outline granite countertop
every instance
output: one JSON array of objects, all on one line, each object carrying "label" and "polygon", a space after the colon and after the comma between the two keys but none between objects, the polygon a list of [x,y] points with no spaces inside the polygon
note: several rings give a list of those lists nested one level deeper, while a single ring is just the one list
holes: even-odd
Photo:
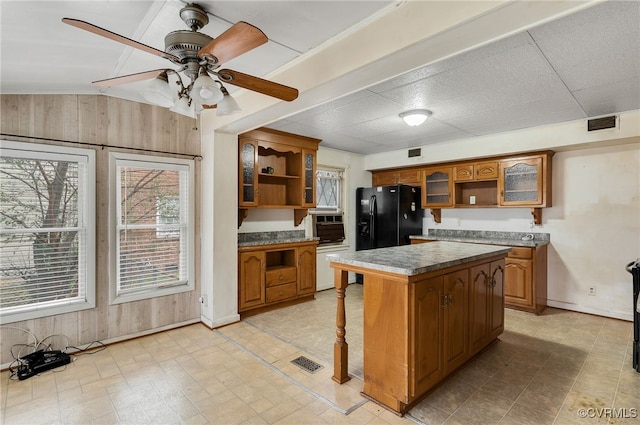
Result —
[{"label": "granite countertop", "polygon": [[[509,232],[489,231],[463,230],[436,229],[430,229],[426,235],[414,235],[409,238],[414,239],[474,243],[494,245],[524,247],[533,247],[550,244],[550,235],[546,233]],[[533,235],[533,239],[529,240],[522,240],[527,235]]]},{"label": "granite countertop", "polygon": [[320,240],[316,237],[306,237],[304,230],[295,230],[293,231],[278,231],[260,232],[242,233],[238,234],[238,247],[257,246],[276,244],[309,242]]},{"label": "granite countertop", "polygon": [[357,266],[379,271],[383,271],[410,276],[417,275],[501,254],[507,254],[511,248],[491,245],[460,243],[441,241],[431,243],[407,245],[343,253],[327,254],[328,261],[340,264]]}]

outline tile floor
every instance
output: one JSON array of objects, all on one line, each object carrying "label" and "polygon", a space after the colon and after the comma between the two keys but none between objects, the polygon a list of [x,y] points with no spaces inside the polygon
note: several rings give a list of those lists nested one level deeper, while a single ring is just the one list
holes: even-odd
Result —
[{"label": "tile floor", "polygon": [[[507,309],[505,316],[505,331],[498,342],[453,375],[402,418],[363,398],[359,393],[362,384],[361,285],[350,285],[347,291],[347,338],[350,348],[350,373],[354,378],[343,386],[332,382],[332,345],[335,338],[335,295],[333,291],[320,292],[315,301],[251,317],[244,321],[212,331],[202,325],[194,325],[112,345],[99,353],[79,356],[67,367],[22,381],[11,381],[7,371],[1,373],[0,402],[2,424],[331,424],[589,424],[640,424],[640,375],[631,368],[632,323],[548,308],[540,317]],[[325,367],[311,375],[289,362],[302,354]],[[580,418],[581,411],[590,417]]]}]

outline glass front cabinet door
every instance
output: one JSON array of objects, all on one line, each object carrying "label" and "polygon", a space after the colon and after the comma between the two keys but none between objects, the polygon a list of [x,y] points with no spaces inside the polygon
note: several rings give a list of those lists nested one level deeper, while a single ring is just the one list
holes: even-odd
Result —
[{"label": "glass front cabinet door", "polygon": [[448,207],[453,205],[452,188],[453,188],[452,167],[439,167],[437,168],[428,168],[424,170],[422,175],[423,193],[423,208],[438,207]]},{"label": "glass front cabinet door", "polygon": [[313,208],[316,206],[315,195],[315,189],[316,181],[315,177],[316,171],[316,156],[314,151],[303,149],[303,174],[302,178],[303,182],[302,201],[302,208]]},{"label": "glass front cabinet door", "polygon": [[256,206],[258,202],[258,196],[257,183],[258,173],[256,172],[257,156],[257,143],[254,141],[240,139],[239,150],[240,161],[241,166],[239,168],[240,173],[239,178],[240,183],[239,188],[239,206]]},{"label": "glass front cabinet door", "polygon": [[543,157],[531,157],[518,159],[501,161],[500,166],[500,205],[507,206],[540,206],[543,202]]}]

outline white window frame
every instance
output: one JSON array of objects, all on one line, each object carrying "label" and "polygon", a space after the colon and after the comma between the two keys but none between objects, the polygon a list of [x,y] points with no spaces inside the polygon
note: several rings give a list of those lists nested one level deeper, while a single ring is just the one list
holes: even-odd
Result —
[{"label": "white window frame", "polygon": [[[109,263],[111,272],[109,294],[110,304],[117,304],[164,296],[191,291],[195,290],[195,262],[194,258],[195,248],[194,242],[195,222],[195,193],[194,160],[170,158],[133,154],[119,153],[111,153],[109,163],[110,173],[110,228],[109,232],[110,246],[110,258]],[[180,254],[186,256],[186,263],[188,268],[186,283],[178,285],[165,287],[156,287],[136,292],[118,294],[119,227],[118,222],[120,202],[117,196],[119,192],[119,178],[118,167],[123,165],[146,167],[155,167],[170,169],[181,169],[188,167],[187,200],[187,236],[188,240],[186,246],[188,251]]]},{"label": "white window frame", "polygon": [[[323,215],[343,215],[344,210],[343,206],[344,202],[345,168],[318,165],[316,168],[316,174],[314,184],[317,184],[318,177],[317,173],[321,171],[335,172],[340,174],[340,178],[338,180],[338,205],[336,208],[328,207],[317,207],[308,211],[312,214]],[[320,194],[316,193],[317,200],[320,198]]]},{"label": "white window frame", "polygon": [[0,324],[10,323],[95,308],[96,281],[95,274],[95,235],[96,231],[95,222],[95,185],[96,181],[95,172],[96,166],[94,150],[90,149],[1,140],[0,145],[0,156],[19,156],[26,159],[61,160],[73,161],[83,165],[85,173],[79,174],[78,191],[80,192],[78,199],[84,201],[78,204],[78,239],[79,248],[78,256],[79,266],[78,275],[79,285],[84,289],[79,289],[79,293],[85,295],[72,299],[51,301],[30,306],[10,308],[0,313]]}]

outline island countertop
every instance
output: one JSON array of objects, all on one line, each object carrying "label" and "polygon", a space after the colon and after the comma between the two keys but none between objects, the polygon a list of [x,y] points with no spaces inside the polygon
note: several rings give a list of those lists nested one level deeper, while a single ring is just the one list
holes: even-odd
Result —
[{"label": "island countertop", "polygon": [[440,241],[421,244],[407,245],[343,253],[328,254],[326,259],[332,263],[362,267],[367,269],[412,276],[446,268],[465,263],[502,254],[507,254],[512,248],[502,246]]}]

